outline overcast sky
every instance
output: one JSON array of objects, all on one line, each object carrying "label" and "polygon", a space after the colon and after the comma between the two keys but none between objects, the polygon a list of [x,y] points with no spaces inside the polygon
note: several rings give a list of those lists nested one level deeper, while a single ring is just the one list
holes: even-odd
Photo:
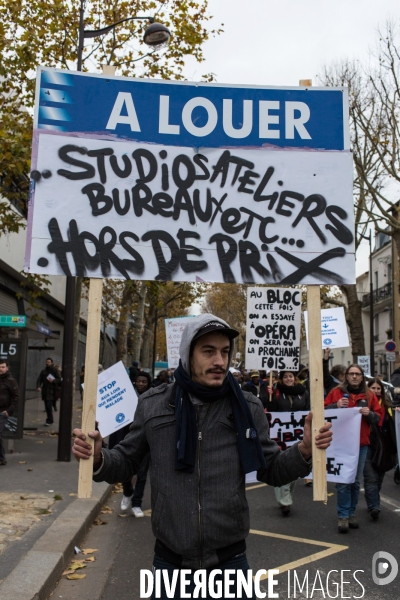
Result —
[{"label": "overcast sky", "polygon": [[[384,28],[387,19],[400,20],[400,0],[209,0],[209,11],[214,17],[212,22],[216,28],[223,22],[224,33],[209,40],[204,46],[205,62],[199,65],[188,61],[185,74],[189,80],[199,80],[204,73],[214,72],[219,83],[283,86],[297,86],[300,79],[312,79],[314,85],[319,85],[316,76],[322,72],[323,66],[345,59],[368,61],[378,39],[378,27]],[[358,255],[356,266],[357,275],[368,270],[368,242],[364,242]]]},{"label": "overcast sky", "polygon": [[188,64],[186,73],[189,79],[199,80],[203,73],[214,71],[218,82],[224,83],[289,86],[298,85],[299,79],[311,78],[316,86],[316,76],[324,65],[343,58],[368,59],[368,54],[375,44],[378,26],[384,24],[387,18],[396,18],[400,12],[399,0],[209,0],[209,13],[215,17],[212,21],[216,26],[224,22],[224,33],[209,40],[205,45],[206,61],[200,65]]}]

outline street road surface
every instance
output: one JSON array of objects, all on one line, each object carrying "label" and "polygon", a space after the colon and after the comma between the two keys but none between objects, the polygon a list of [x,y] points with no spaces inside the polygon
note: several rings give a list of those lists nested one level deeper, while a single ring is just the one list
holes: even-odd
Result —
[{"label": "street road surface", "polygon": [[[384,502],[379,521],[374,523],[367,513],[365,501],[361,491],[357,514],[360,524],[360,530],[352,530],[347,534],[338,534],[334,484],[328,484],[328,504],[312,502],[312,489],[305,486],[301,479],[296,486],[292,511],[290,517],[283,517],[276,503],[273,489],[263,484],[249,484],[247,496],[250,508],[252,531],[247,540],[249,565],[253,570],[279,568],[281,573],[276,578],[278,583],[274,591],[279,593],[279,598],[364,598],[368,600],[394,600],[400,598],[400,573],[394,581],[387,585],[376,585],[372,579],[372,557],[378,551],[390,552],[400,563],[399,529],[400,525],[400,486],[395,485],[391,471],[385,478],[383,489]],[[151,569],[154,543],[150,521],[150,490],[147,484],[143,506],[146,516],[140,520],[131,516],[119,517],[121,494],[113,494],[107,503],[113,512],[99,516],[108,524],[93,526],[80,548],[98,549],[92,555],[97,559],[78,572],[87,574],[84,580],[70,581],[62,577],[51,598],[67,600],[138,600],[140,596],[139,583],[140,569]],[[267,592],[267,580],[261,582],[262,590]],[[288,577],[290,571],[290,597],[288,593]]]}]

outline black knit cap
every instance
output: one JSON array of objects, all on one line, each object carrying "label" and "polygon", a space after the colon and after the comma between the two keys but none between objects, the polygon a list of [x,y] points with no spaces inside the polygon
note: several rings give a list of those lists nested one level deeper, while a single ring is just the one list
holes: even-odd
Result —
[{"label": "black knit cap", "polygon": [[235,338],[240,334],[237,330],[228,327],[219,321],[211,321],[199,329],[199,330],[193,338],[192,342],[202,336],[211,332],[217,331],[222,333],[228,337],[231,340]]}]

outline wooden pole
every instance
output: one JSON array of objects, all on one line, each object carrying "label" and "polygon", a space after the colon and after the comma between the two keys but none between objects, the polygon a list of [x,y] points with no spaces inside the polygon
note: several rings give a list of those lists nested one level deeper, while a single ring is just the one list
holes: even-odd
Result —
[{"label": "wooden pole", "polygon": [[308,331],[309,349],[309,361],[311,410],[313,414],[312,429],[313,479],[313,500],[327,502],[326,465],[326,451],[317,449],[315,445],[315,437],[324,423],[323,366],[321,352],[322,347],[321,324],[320,286],[307,286]]},{"label": "wooden pole", "polygon": [[[88,317],[85,360],[85,377],[83,399],[82,424],[81,429],[86,434],[90,431],[94,431],[96,424],[96,409],[98,378],[99,351],[100,347],[101,311],[103,280],[91,278],[89,285]],[[79,465],[78,494],[78,498],[90,498],[92,491],[93,455],[89,460],[80,460]],[[112,76],[115,75],[116,66],[103,64],[102,67],[103,74]],[[87,440],[92,446],[93,452],[94,442],[87,436]]]},{"label": "wooden pole", "polygon": [[[269,374],[269,387],[272,388],[273,373],[272,369]],[[269,402],[273,401],[272,400],[272,393],[270,393],[269,396]]]},{"label": "wooden pole", "polygon": [[[98,370],[101,322],[101,308],[103,280],[90,278],[89,290],[88,317],[85,362],[85,376],[83,400],[82,422],[81,429],[87,435],[88,431],[95,431],[95,425],[98,379]],[[79,465],[78,498],[90,498],[92,490],[93,460],[93,454],[89,460],[80,460]],[[86,441],[91,442],[93,452],[94,442],[88,436]]]},{"label": "wooden pole", "polygon": [[[317,449],[315,445],[315,437],[318,433],[319,429],[324,425],[324,410],[323,369],[321,353],[322,346],[320,288],[319,286],[307,286],[308,329],[309,349],[309,373],[310,387],[311,409],[313,413],[312,432],[313,476],[313,500],[327,502],[326,463],[326,451]],[[299,81],[299,85],[305,87],[312,87],[312,79],[303,79]]]}]

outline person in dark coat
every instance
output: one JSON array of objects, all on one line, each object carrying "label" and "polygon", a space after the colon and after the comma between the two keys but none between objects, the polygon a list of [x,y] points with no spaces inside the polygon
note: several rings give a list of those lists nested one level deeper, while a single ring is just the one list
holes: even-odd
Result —
[{"label": "person in dark coat", "polygon": [[137,376],[140,371],[138,361],[133,361],[131,366],[129,368],[129,377],[133,385],[135,385],[136,376]]},{"label": "person in dark coat", "polygon": [[2,439],[2,435],[8,418],[12,415],[18,406],[19,396],[19,391],[17,382],[10,374],[7,360],[3,359],[0,359],[0,466],[5,466],[7,463]]},{"label": "person in dark coat", "polygon": [[[303,384],[302,385],[293,371],[281,371],[275,388],[267,387],[267,393],[272,395],[272,400],[268,404],[268,412],[283,412],[306,411],[310,410],[310,397],[309,392]],[[285,485],[274,488],[275,495],[283,516],[289,516],[293,500],[293,494],[297,479]]]},{"label": "person in dark coat", "polygon": [[[132,514],[136,517],[144,517],[141,507],[149,466],[149,454],[143,460],[137,475],[135,488],[133,487],[131,479],[127,481],[123,482],[123,494],[121,502],[121,510],[125,510],[131,505]],[[134,388],[138,396],[147,391],[151,386],[151,377],[149,373],[143,371],[137,373],[134,384]],[[130,428],[130,423],[109,436],[109,449],[113,448],[123,440],[128,433]]]},{"label": "person in dark coat", "polygon": [[324,349],[323,366],[323,380],[324,384],[325,396],[326,397],[332,389],[342,384],[345,380],[346,366],[338,364],[339,365],[334,365],[329,371],[329,364],[330,348]]},{"label": "person in dark coat", "polygon": [[242,387],[243,391],[247,391],[250,392],[257,397],[259,397],[260,391],[260,374],[258,370],[254,370],[250,371],[250,377],[249,381],[243,384]]},{"label": "person in dark coat", "polygon": [[45,425],[49,426],[54,423],[53,416],[53,406],[57,398],[58,388],[61,384],[61,375],[54,365],[52,358],[46,358],[46,367],[41,371],[37,380],[37,391],[41,393],[47,415]]}]

